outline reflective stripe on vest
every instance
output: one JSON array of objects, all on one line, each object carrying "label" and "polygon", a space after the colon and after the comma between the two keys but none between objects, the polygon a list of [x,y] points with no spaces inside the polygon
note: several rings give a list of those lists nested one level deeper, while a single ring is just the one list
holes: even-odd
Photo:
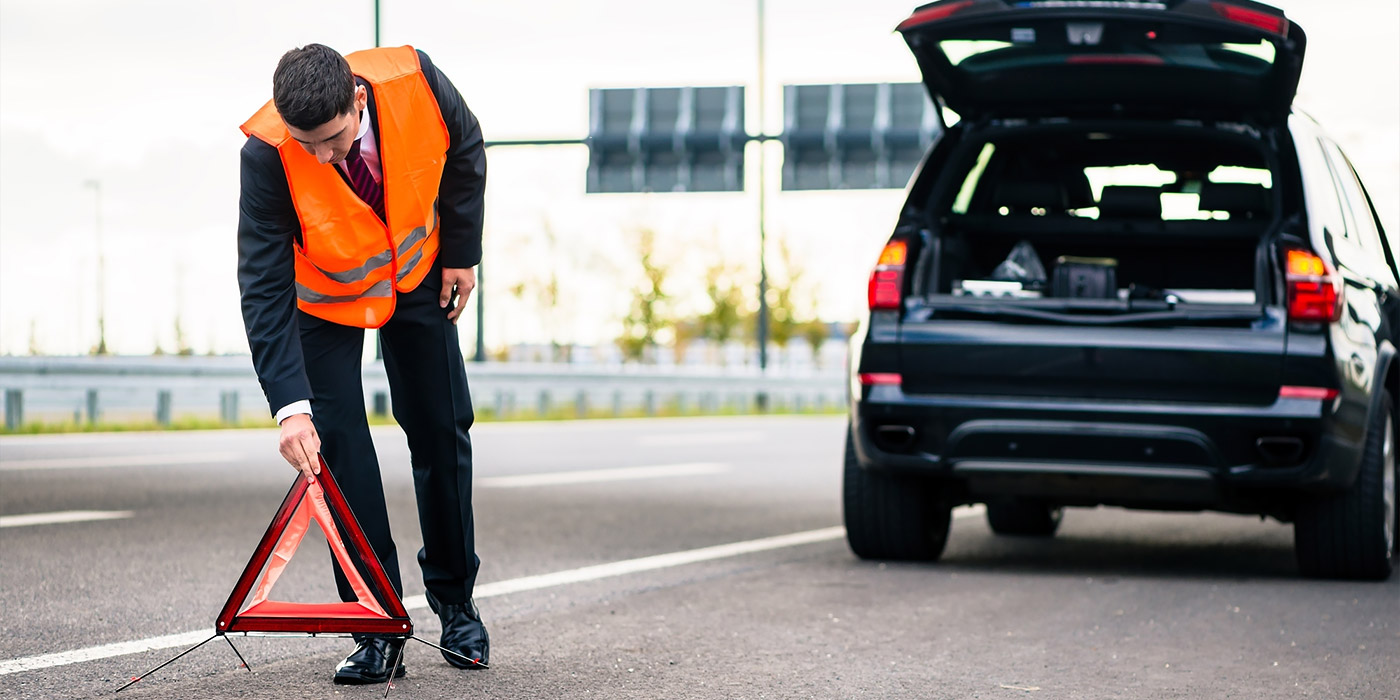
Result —
[{"label": "reflective stripe on vest", "polygon": [[[371,273],[391,264],[396,255],[390,249],[386,248],[355,269],[336,272],[325,270],[315,265],[314,261],[308,261],[317,270],[331,280],[344,284],[352,284],[367,279]],[[400,259],[418,242],[426,240],[429,234],[429,226],[419,226],[411,231],[397,249],[397,255]],[[396,281],[400,281],[415,269],[422,255],[421,247],[410,259],[401,265]],[[437,229],[437,203],[435,199],[433,206],[431,225],[432,231]]]},{"label": "reflective stripe on vest", "polygon": [[450,140],[438,105],[418,62],[418,52],[407,46],[358,52],[345,56],[355,74],[369,84],[377,125],[384,197],[384,220],[356,195],[335,165],[321,164],[291,137],[271,101],[242,127],[244,132],[277,148],[287,175],[289,190],[302,230],[302,244],[294,247],[297,307],[310,314],[339,324],[373,328],[381,326],[394,314],[395,292],[413,291],[433,265],[439,249],[438,190]]},{"label": "reflective stripe on vest", "polygon": [[297,281],[295,285],[297,296],[300,301],[312,304],[340,304],[353,302],[368,298],[391,297],[393,293],[393,287],[388,280],[382,280],[358,295],[332,296],[318,293],[307,288]]}]

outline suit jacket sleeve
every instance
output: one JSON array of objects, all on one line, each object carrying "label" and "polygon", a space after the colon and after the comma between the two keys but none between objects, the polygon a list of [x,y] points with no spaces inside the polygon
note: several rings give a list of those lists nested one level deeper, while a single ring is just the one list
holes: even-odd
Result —
[{"label": "suit jacket sleeve", "polygon": [[454,268],[473,267],[481,261],[486,163],[484,143],[479,123],[449,79],[433,65],[426,53],[418,51],[423,73],[437,101],[449,134],[449,146],[439,191],[440,229],[440,246],[439,259],[443,267]]},{"label": "suit jacket sleeve", "polygon": [[300,224],[293,207],[284,169],[276,149],[255,137],[250,137],[241,151],[241,186],[238,233],[238,279],[241,297],[241,307],[254,366],[272,413],[295,401],[313,398],[306,375],[295,306],[293,241],[300,237]]}]

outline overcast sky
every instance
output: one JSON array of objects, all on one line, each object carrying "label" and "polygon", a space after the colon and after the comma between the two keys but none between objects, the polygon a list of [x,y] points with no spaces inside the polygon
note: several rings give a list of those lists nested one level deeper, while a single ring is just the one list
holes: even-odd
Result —
[{"label": "overcast sky", "polygon": [[[32,338],[48,353],[82,352],[96,341],[97,190],[83,183],[100,181],[108,341],[117,352],[147,353],[158,343],[171,350],[177,314],[196,351],[245,352],[234,271],[239,125],[269,97],[272,69],[285,49],[317,41],[346,52],[373,45],[373,1],[246,0],[236,3],[141,0],[0,0],[0,353],[26,353]],[[624,0],[534,2],[383,0],[382,44],[413,44],[431,54],[480,118],[488,139],[583,136],[587,128],[587,90],[591,87],[755,84],[754,0],[708,0],[704,3]],[[492,151],[486,245],[487,342],[607,342],[615,337],[637,269],[629,239],[641,227],[656,229],[683,308],[700,310],[699,279],[707,266],[723,259],[757,277],[756,195],[746,194],[583,196],[586,150],[562,147]],[[1308,56],[1297,103],[1322,121],[1352,157],[1394,234],[1400,209],[1400,4],[1390,0],[1277,1],[1309,34]],[[914,6],[902,1],[768,0],[768,133],[780,132],[782,84],[918,80],[917,68],[899,37],[890,31]],[[854,320],[862,305],[867,272],[897,213],[902,192],[775,193],[782,149],[771,145],[769,235],[785,241],[805,273],[802,300],[827,320]],[[541,310],[533,291],[550,269],[557,271],[564,298],[553,310]],[[749,96],[749,132],[759,132],[753,95]],[[471,343],[473,319],[463,319],[464,340]],[[752,145],[749,182],[757,176]]]}]

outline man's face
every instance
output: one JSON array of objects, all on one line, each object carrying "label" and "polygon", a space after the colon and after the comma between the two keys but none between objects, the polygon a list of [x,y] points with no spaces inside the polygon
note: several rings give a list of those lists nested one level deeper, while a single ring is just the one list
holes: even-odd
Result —
[{"label": "man's face", "polygon": [[311,130],[302,130],[287,124],[290,135],[310,154],[323,164],[336,164],[345,159],[358,134],[360,122],[360,116],[367,105],[367,90],[362,86],[356,86],[353,109]]}]

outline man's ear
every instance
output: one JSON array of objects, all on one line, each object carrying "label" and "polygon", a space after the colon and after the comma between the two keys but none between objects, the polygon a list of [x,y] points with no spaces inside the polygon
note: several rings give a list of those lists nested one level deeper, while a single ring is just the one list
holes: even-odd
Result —
[{"label": "man's ear", "polygon": [[367,89],[361,85],[356,85],[354,100],[355,110],[357,113],[363,111],[367,106],[368,96]]}]

